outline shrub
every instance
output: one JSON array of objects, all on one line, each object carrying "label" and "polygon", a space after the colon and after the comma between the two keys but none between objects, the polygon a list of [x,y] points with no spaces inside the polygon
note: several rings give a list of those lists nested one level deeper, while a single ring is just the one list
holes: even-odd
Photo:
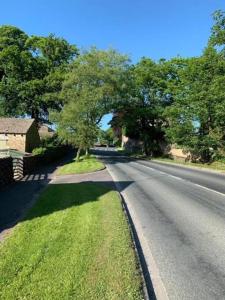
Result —
[{"label": "shrub", "polygon": [[44,155],[47,150],[45,147],[37,147],[39,148],[34,148],[32,152],[33,155]]},{"label": "shrub", "polygon": [[41,145],[42,147],[46,148],[50,147],[54,147],[61,146],[62,144],[62,140],[55,134],[51,137],[47,137],[43,139],[42,138]]}]

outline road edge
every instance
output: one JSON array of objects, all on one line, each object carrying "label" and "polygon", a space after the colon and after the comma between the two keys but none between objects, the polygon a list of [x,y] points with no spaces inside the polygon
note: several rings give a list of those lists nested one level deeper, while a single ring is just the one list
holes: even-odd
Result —
[{"label": "road edge", "polygon": [[187,165],[181,164],[174,162],[163,161],[155,159],[147,160],[143,159],[139,159],[137,160],[148,162],[155,162],[163,164],[172,165],[185,168],[196,170],[208,172],[217,174],[225,176],[225,171],[221,170],[219,170],[207,168],[202,167],[198,166]]},{"label": "road edge", "polygon": [[142,227],[137,217],[134,209],[129,201],[128,197],[127,197],[125,192],[120,192],[120,187],[118,183],[117,179],[113,173],[110,170],[106,164],[106,168],[110,174],[113,180],[123,203],[132,232],[134,239],[136,249],[141,267],[145,285],[144,290],[148,299],[155,300],[153,299],[162,300],[169,300],[166,290],[161,278],[150,248],[146,239],[143,232]]}]

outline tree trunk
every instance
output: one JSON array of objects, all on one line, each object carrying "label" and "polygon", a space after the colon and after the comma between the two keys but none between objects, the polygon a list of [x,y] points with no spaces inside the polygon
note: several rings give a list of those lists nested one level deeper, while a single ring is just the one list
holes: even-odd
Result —
[{"label": "tree trunk", "polygon": [[39,113],[37,109],[33,108],[32,109],[31,113],[31,117],[33,120],[34,118],[37,123],[39,122]]},{"label": "tree trunk", "polygon": [[89,158],[90,154],[89,152],[89,148],[86,148],[85,153],[85,157],[88,158]]},{"label": "tree trunk", "polygon": [[80,160],[80,156],[81,150],[80,146],[77,151],[76,158],[76,162],[79,162]]},{"label": "tree trunk", "polygon": [[149,154],[148,144],[144,138],[143,144],[143,148],[145,156],[149,156],[150,152]]}]

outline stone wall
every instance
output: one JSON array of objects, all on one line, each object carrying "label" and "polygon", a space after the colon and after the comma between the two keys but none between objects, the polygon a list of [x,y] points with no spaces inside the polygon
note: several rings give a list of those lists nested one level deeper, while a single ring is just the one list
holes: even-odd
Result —
[{"label": "stone wall", "polygon": [[44,124],[40,126],[38,131],[41,139],[44,139],[53,137],[55,133],[54,130],[53,130],[46,125]]},{"label": "stone wall", "polygon": [[133,139],[126,136],[122,135],[122,147],[129,152],[129,151],[132,152],[141,151],[142,147],[142,142],[138,140]]},{"label": "stone wall", "polygon": [[185,151],[181,148],[180,148],[175,144],[168,144],[164,142],[160,144],[161,152],[162,150],[163,155],[168,156],[171,158],[178,160],[186,161],[190,160],[190,153]]},{"label": "stone wall", "polygon": [[6,157],[8,158],[0,158],[0,188],[1,188],[6,185],[12,182],[13,182],[13,161],[11,157]]},{"label": "stone wall", "polygon": [[29,129],[26,135],[26,139],[25,152],[32,152],[33,149],[37,147],[39,147],[40,143],[40,137],[38,132],[38,128],[36,122],[33,122],[33,123]]},{"label": "stone wall", "polygon": [[28,174],[29,174],[37,169],[41,166],[49,164],[58,160],[62,158],[70,149],[70,148],[66,146],[61,146],[63,147],[57,147],[50,149],[49,149],[42,155],[33,155],[15,158],[13,158],[13,163],[14,179],[18,179]]},{"label": "stone wall", "polygon": [[32,155],[28,156],[11,158],[11,157],[0,158],[0,188],[10,183],[23,177],[24,176],[33,172],[41,166],[51,163],[63,158],[71,149],[70,147],[66,146],[61,146],[63,147],[58,147],[50,149],[43,155]]},{"label": "stone wall", "polygon": [[33,122],[33,123],[26,134],[13,134],[9,133],[7,134],[1,134],[0,137],[0,149],[5,149],[10,148],[8,149],[13,149],[24,152],[32,152],[32,150],[40,145],[40,137],[38,132],[38,128],[35,122]]},{"label": "stone wall", "polygon": [[189,154],[189,153],[184,152],[184,150],[180,148],[175,147],[177,146],[172,145],[170,150],[169,153],[174,159],[188,160]]},{"label": "stone wall", "polygon": [[24,152],[26,151],[25,147],[26,141],[26,135],[24,134],[7,134],[7,137],[8,139],[6,143],[8,148],[11,149],[15,149]]}]

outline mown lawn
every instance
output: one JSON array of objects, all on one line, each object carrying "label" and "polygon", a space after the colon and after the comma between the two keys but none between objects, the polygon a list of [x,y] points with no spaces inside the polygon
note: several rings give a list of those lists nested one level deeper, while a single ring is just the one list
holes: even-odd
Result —
[{"label": "mown lawn", "polygon": [[81,160],[78,162],[77,163],[74,159],[72,162],[65,165],[59,168],[57,172],[58,175],[77,174],[87,173],[88,172],[92,172],[100,170],[104,168],[104,164],[98,160],[93,156],[91,156],[87,158],[81,156]]},{"label": "mown lawn", "polygon": [[16,227],[10,237],[5,240],[0,246],[0,299],[33,299],[61,299],[122,299],[142,299],[141,281],[127,223],[117,193],[102,185],[91,183],[80,183],[78,184],[67,184],[51,185],[44,191],[39,200],[29,213],[26,219]]},{"label": "mown lawn", "polygon": [[177,160],[174,159],[174,160],[167,158],[156,158],[151,160],[155,161],[153,160],[159,161],[171,163],[174,163],[188,166],[193,167],[203,168],[208,169],[221,171],[225,171],[225,163],[221,161],[216,161],[209,164],[205,163],[206,164],[200,163],[184,162],[185,161]]}]

